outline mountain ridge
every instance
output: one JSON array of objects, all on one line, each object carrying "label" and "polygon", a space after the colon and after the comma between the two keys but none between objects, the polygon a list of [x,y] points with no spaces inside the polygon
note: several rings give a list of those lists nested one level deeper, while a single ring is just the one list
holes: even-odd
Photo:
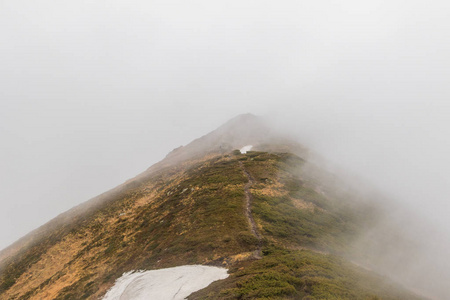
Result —
[{"label": "mountain ridge", "polygon": [[[207,149],[203,149],[195,144],[201,143],[204,147],[203,139],[210,139],[213,135],[215,140],[223,138],[222,136],[216,137],[215,133],[225,131],[229,126],[236,128],[238,123],[242,121],[246,123],[257,122],[262,125],[261,118],[249,113],[236,116],[215,130],[199,138],[194,140],[187,145],[178,147],[167,154],[165,158],[149,167],[149,168],[136,176],[127,180],[121,184],[72,208],[60,214],[53,219],[40,226],[3,249],[0,249],[0,269],[3,261],[14,252],[14,247],[21,247],[24,240],[33,236],[43,234],[48,226],[56,226],[67,221],[68,218],[88,212],[87,203],[95,203],[99,205],[104,202],[118,195],[129,188],[138,181],[161,169],[172,166],[185,160],[192,159],[196,156],[199,156],[202,150],[204,155],[210,152],[214,153],[216,152],[220,153],[220,146]],[[197,150],[181,155],[181,158],[172,159],[180,152],[184,152],[190,148],[194,148]]]},{"label": "mountain ridge", "polygon": [[[345,261],[345,254],[351,251],[353,241],[375,216],[373,207],[335,193],[322,182],[310,174],[310,169],[305,168],[308,152],[303,146],[269,131],[261,119],[252,115],[241,115],[208,134],[168,154],[166,158],[135,177],[113,189],[81,204],[60,215],[0,252],[0,299],[99,299],[122,273],[140,269],[156,269],[187,264],[203,264],[229,267],[231,276],[192,296],[192,299],[253,299],[268,297],[274,299],[332,299],[375,299],[380,295],[385,299],[419,299],[415,295]],[[237,149],[252,143],[254,150],[243,154]]]}]

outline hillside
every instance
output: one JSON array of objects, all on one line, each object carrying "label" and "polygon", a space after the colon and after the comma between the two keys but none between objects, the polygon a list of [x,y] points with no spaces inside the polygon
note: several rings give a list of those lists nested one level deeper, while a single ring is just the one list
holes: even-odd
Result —
[{"label": "hillside", "polygon": [[[307,166],[308,152],[304,147],[270,132],[259,119],[250,115],[244,115],[232,120],[215,131],[171,153],[162,161],[126,183],[63,214],[20,240],[0,253],[0,299],[100,299],[122,274],[134,270],[147,270],[195,264],[222,266],[229,269],[229,277],[191,295],[190,299],[421,299],[377,274],[357,266],[346,259],[353,250],[353,242],[376,221],[380,211],[374,204],[360,201],[338,190],[332,183],[333,176],[324,176],[321,182],[314,174],[321,171]],[[255,150],[243,154],[236,149],[252,144]]]}]

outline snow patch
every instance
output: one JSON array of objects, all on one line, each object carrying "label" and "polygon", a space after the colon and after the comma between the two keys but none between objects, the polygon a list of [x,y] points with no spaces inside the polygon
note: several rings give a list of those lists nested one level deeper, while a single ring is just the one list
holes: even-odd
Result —
[{"label": "snow patch", "polygon": [[253,146],[251,145],[247,145],[240,149],[241,154],[245,154],[246,152],[251,150]]},{"label": "snow patch", "polygon": [[223,268],[199,265],[187,265],[171,268],[146,271],[133,271],[125,273],[117,279],[114,285],[106,294],[102,300],[139,300],[158,299],[162,300],[166,299],[183,300],[192,293],[206,287],[211,283],[217,280],[228,278],[227,270]]}]

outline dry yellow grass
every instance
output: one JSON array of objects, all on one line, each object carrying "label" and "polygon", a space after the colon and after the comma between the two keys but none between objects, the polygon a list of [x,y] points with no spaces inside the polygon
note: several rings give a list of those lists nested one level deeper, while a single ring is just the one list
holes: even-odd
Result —
[{"label": "dry yellow grass", "polygon": [[303,199],[297,198],[292,198],[291,196],[291,200],[294,206],[299,209],[305,210],[314,211],[314,209],[321,209],[314,205],[313,203],[304,201]]},{"label": "dry yellow grass", "polygon": [[[25,292],[36,288],[45,281],[49,279],[59,271],[63,269],[66,264],[73,259],[82,248],[82,244],[85,240],[77,237],[72,234],[67,236],[60,242],[50,248],[41,258],[38,262],[33,265],[23,274],[19,278],[16,282],[16,284],[3,295],[4,299],[12,298],[14,296],[22,296]],[[68,285],[72,284],[75,276],[65,276],[62,276],[59,284],[61,288]]]}]

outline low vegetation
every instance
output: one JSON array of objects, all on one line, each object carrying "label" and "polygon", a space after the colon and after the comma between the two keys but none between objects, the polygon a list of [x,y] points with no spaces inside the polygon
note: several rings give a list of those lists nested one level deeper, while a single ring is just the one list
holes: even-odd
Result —
[{"label": "low vegetation", "polygon": [[[352,210],[344,202],[332,201],[321,193],[316,186],[307,183],[292,170],[302,168],[305,161],[291,154],[259,152],[251,151],[245,154],[235,151],[224,155],[218,155],[164,169],[129,183],[126,190],[112,196],[84,214],[68,219],[62,225],[50,230],[25,247],[2,267],[0,275],[0,299],[99,299],[123,272],[139,269],[153,269],[189,264],[207,264],[231,267],[232,276],[194,295],[189,299],[378,299],[409,299],[381,279],[326,253],[341,254],[346,252],[368,211]],[[264,257],[260,260],[254,260],[251,253],[259,247],[259,241],[251,232],[246,218],[244,185],[249,181],[240,168],[240,161],[256,181],[250,190],[253,196],[252,213],[263,239]]]},{"label": "low vegetation", "polygon": [[212,284],[208,287],[191,295],[188,300],[213,299],[302,299],[306,300],[319,299],[337,300],[342,299],[369,300],[382,299],[386,300],[395,299],[420,299],[414,295],[391,284],[385,279],[351,264],[335,256],[317,253],[307,250],[290,250],[273,247],[265,247],[264,256],[261,260],[240,263],[233,267],[231,276],[224,280]]}]

